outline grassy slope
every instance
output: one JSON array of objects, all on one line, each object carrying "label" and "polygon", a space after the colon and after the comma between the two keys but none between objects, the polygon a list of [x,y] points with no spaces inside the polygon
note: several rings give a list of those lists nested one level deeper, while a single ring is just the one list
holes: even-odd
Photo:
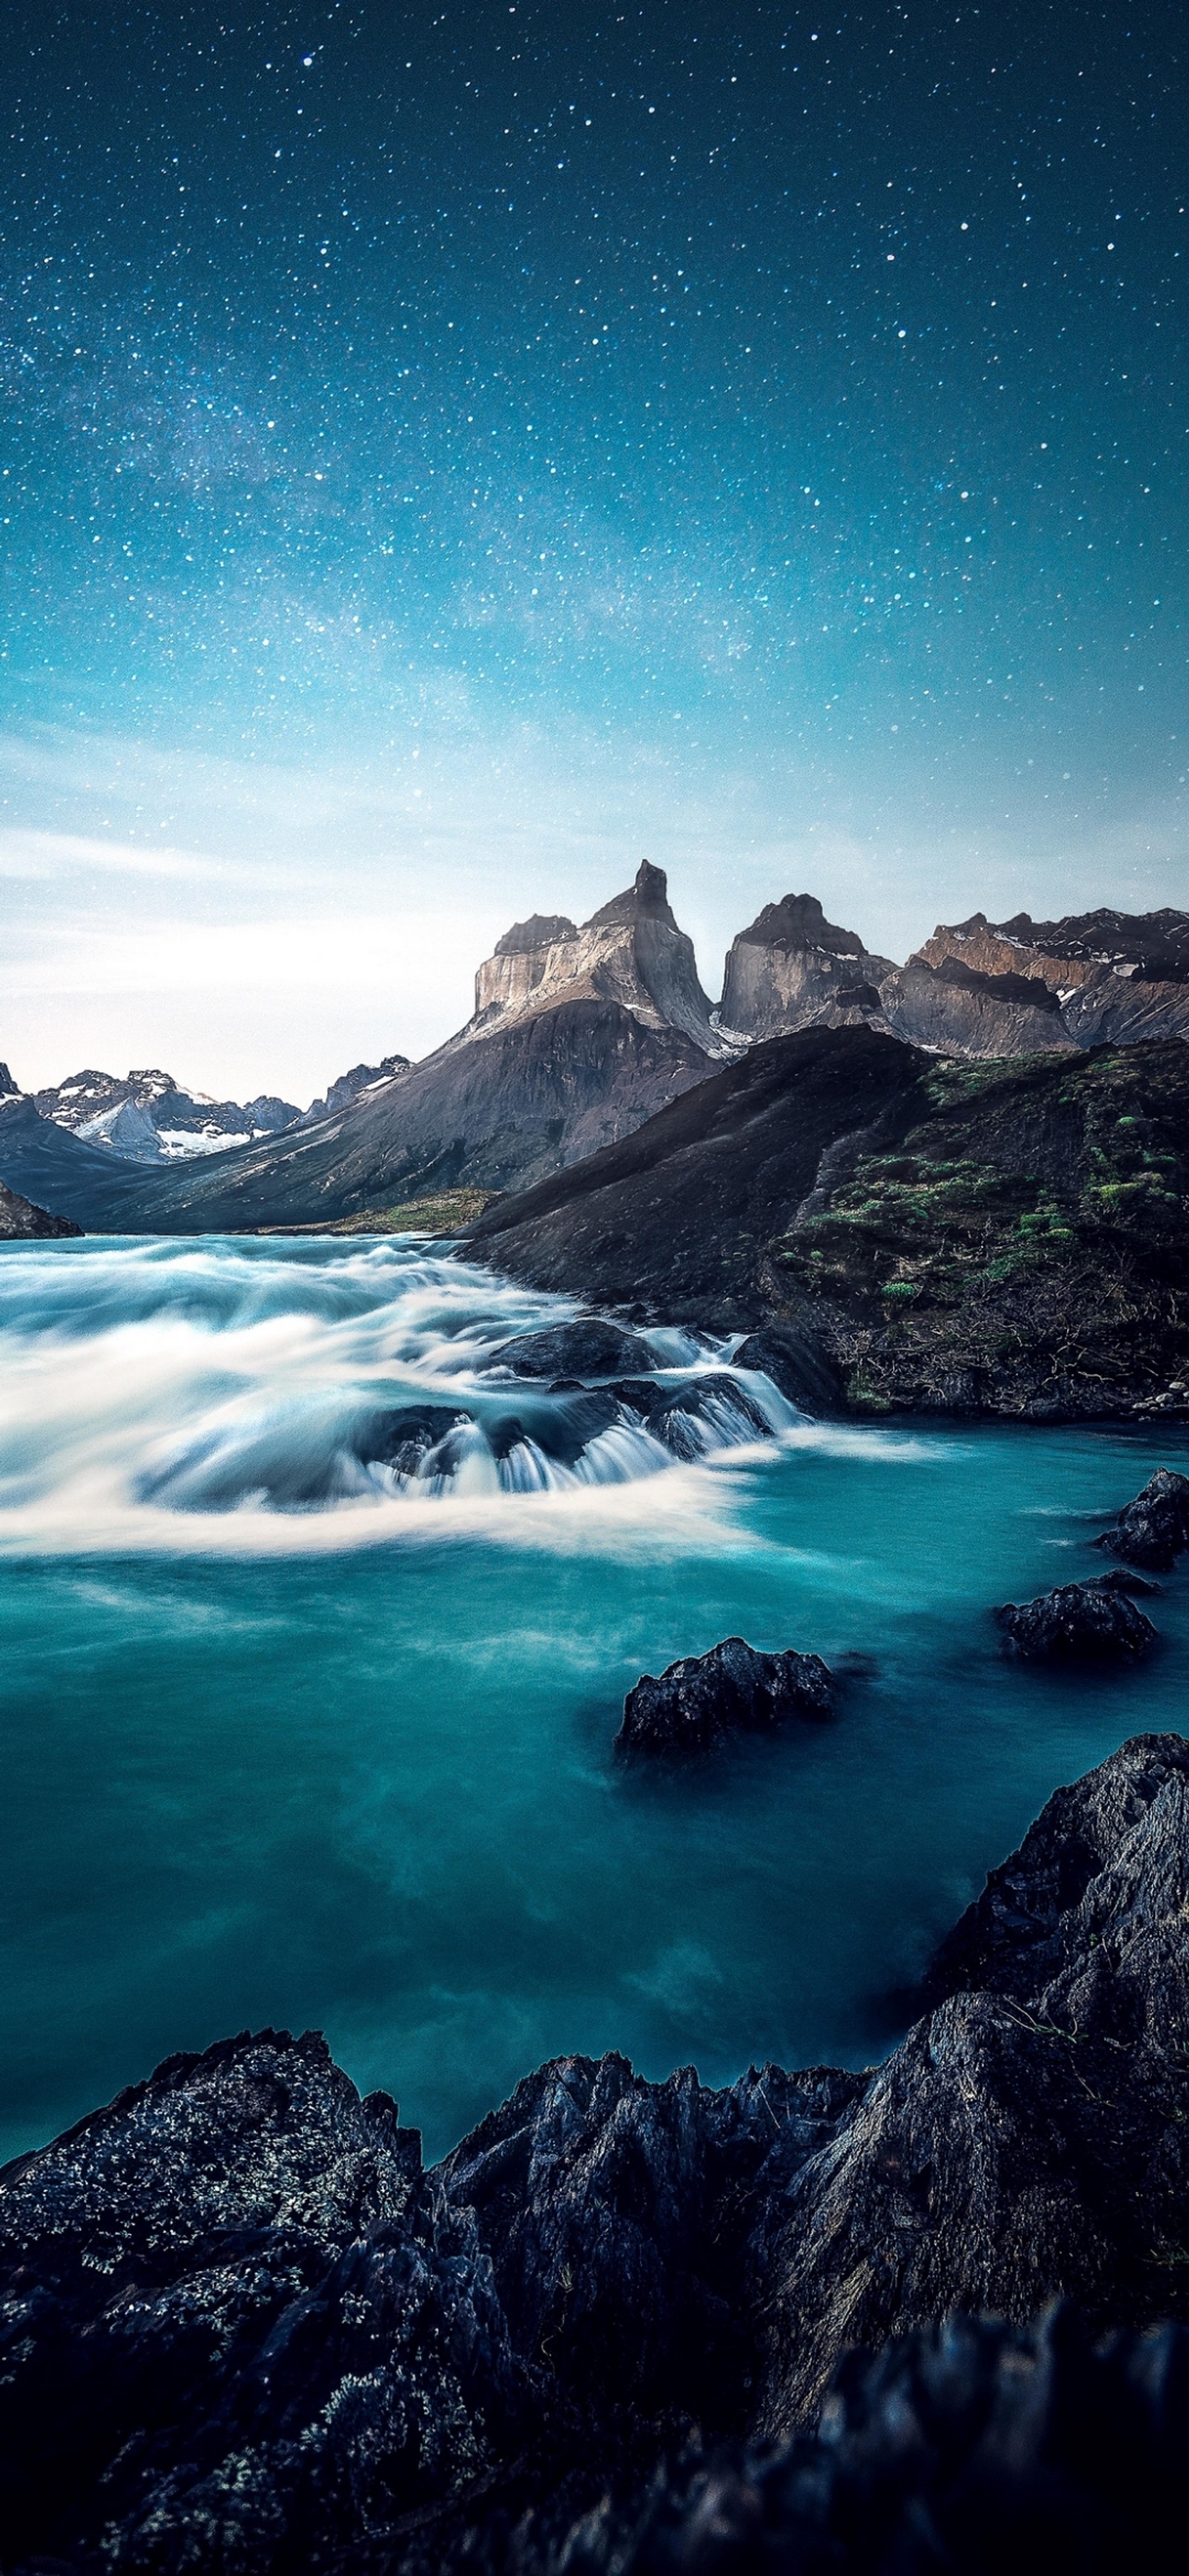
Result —
[{"label": "grassy slope", "polygon": [[822,1211],[804,1214],[770,1249],[767,1275],[776,1307],[806,1314],[843,1370],[851,1404],[865,1412],[910,1407],[1089,1417],[1145,1408],[1189,1410],[1189,1046],[1169,1045],[985,1064],[942,1064],[923,1078],[912,1121],[892,1151],[860,1157]]},{"label": "grassy slope", "polygon": [[492,1192],[463,1188],[438,1192],[389,1206],[366,1209],[354,1216],[321,1222],[305,1228],[271,1228],[264,1231],[339,1236],[413,1232],[423,1232],[434,1236],[455,1234],[476,1221],[492,1201]]}]

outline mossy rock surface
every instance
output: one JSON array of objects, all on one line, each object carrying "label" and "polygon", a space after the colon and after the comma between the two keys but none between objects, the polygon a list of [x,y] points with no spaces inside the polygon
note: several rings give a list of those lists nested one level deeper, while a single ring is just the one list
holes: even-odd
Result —
[{"label": "mossy rock surface", "polygon": [[842,1372],[852,1407],[865,1411],[903,1408],[1095,1418],[1158,1404],[1165,1412],[1189,1409],[1189,1261],[1189,1048],[1172,1046],[1099,1050],[1080,1059],[937,1066],[921,1081],[912,1107],[919,1112],[883,1151],[860,1153],[824,1206],[802,1211],[772,1249],[773,1284],[793,1309],[811,1300],[825,1344]]}]

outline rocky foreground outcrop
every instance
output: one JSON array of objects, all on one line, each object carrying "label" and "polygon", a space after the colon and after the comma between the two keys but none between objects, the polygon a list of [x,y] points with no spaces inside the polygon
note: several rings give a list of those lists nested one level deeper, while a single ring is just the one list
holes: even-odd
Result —
[{"label": "rocky foreground outcrop", "polygon": [[[1136,2545],[1147,2513],[1183,2468],[1187,2340],[1124,2341],[1098,2361],[1072,2322],[1019,2331],[1055,2295],[1077,2301],[1093,2335],[1188,2315],[1189,1743],[1142,1736],[1055,1798],[941,1948],[921,2019],[875,2072],[754,2070],[717,2092],[688,2070],[649,2085],[617,2056],[544,2066],[431,2173],[386,2095],[361,2099],[318,2039],[265,2032],[178,2059],[0,2178],[0,2564],[149,2571],[474,2570],[520,2576],[668,2569],[1098,2567],[1095,2496],[1111,2499],[1107,2530]],[[1000,2514],[1048,2546],[1049,2556],[988,2556]],[[994,2312],[1006,2325],[932,2332],[953,2309]],[[869,2368],[844,2356],[923,2336]],[[808,2436],[839,2367],[818,2443]]]},{"label": "rocky foreground outcrop", "polygon": [[837,1402],[854,1411],[1001,1414],[1039,1420],[1189,1417],[1189,1050],[1182,1043],[1043,1055],[985,1065],[942,1063],[872,1027],[813,1028],[757,1045],[607,1153],[488,1208],[469,1235],[473,1249],[502,1271],[645,1321],[691,1322],[709,1329],[779,1332],[790,1376],[812,1412]]}]

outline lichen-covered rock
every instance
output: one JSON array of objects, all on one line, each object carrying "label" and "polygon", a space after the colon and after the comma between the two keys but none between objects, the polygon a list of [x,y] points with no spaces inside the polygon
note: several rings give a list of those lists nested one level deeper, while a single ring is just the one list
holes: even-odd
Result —
[{"label": "lichen-covered rock", "polygon": [[819,1656],[790,1650],[772,1653],[755,1650],[737,1636],[719,1643],[702,1656],[678,1659],[658,1677],[645,1674],[628,1694],[615,1747],[623,1753],[681,1753],[702,1751],[735,1733],[769,1731],[795,1718],[823,1721],[834,1713],[835,1692],[832,1674]]},{"label": "lichen-covered rock", "polygon": [[1116,1523],[1094,1543],[1133,1565],[1164,1571],[1171,1569],[1177,1557],[1189,1547],[1189,1477],[1174,1470],[1160,1469],[1119,1515]]},{"label": "lichen-covered rock", "polygon": [[1148,1653],[1158,1638],[1154,1625],[1130,1597],[1130,1585],[1109,1576],[1065,1585],[1025,1603],[1002,1605],[996,1612],[1007,1651],[1023,1660],[1088,1662],[1136,1659]]}]

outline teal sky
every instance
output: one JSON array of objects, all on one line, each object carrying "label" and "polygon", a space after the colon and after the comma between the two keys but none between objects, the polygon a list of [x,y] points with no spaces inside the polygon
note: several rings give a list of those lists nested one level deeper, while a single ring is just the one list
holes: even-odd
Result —
[{"label": "teal sky", "polygon": [[13,965],[1,1049],[23,1081],[156,1060],[206,1088],[312,1092],[359,1055],[424,1050],[466,1015],[474,964],[507,921],[534,908],[589,911],[649,856],[663,864],[713,992],[727,939],[765,900],[802,886],[892,954],[963,913],[1189,903],[1186,803],[1186,88],[1181,13],[1068,6],[861,9],[440,7],[84,8],[10,13],[7,217],[0,242],[4,642],[0,673],[0,862]]}]

